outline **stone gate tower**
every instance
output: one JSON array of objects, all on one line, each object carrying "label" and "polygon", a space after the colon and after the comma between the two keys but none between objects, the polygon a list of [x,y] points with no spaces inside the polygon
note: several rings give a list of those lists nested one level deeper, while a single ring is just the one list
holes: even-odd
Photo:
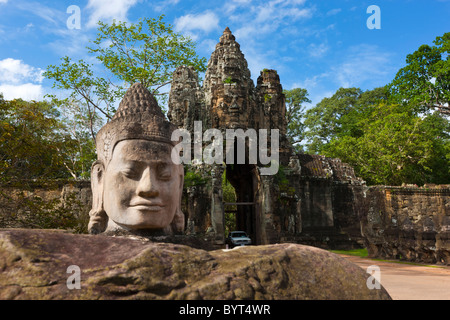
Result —
[{"label": "stone gate tower", "polygon": [[[302,196],[304,199],[304,189],[302,185],[300,157],[294,151],[286,135],[287,129],[285,99],[279,76],[275,70],[261,70],[255,87],[245,57],[228,26],[224,31],[209,60],[202,87],[199,83],[197,74],[192,67],[180,66],[174,71],[169,100],[168,118],[175,125],[192,133],[199,129],[200,123],[202,132],[211,128],[219,129],[224,135],[227,129],[257,130],[266,128],[270,134],[271,129],[279,129],[279,169],[276,175],[261,175],[262,163],[251,163],[246,153],[245,163],[236,163],[230,164],[225,161],[226,150],[224,148],[222,164],[193,163],[185,166],[187,173],[184,180],[189,182],[189,171],[195,182],[187,186],[185,197],[186,233],[206,234],[217,244],[223,244],[225,236],[225,213],[227,204],[223,202],[222,181],[224,173],[226,178],[234,187],[237,200],[235,208],[236,229],[246,231],[256,245],[291,240],[302,233]],[[324,221],[332,219],[328,211],[325,215]]]}]

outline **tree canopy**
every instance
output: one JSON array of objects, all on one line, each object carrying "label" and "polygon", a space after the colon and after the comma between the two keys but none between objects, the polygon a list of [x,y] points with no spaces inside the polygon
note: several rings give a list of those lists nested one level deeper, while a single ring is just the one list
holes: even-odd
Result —
[{"label": "tree canopy", "polygon": [[[83,172],[89,171],[93,158],[79,159],[80,149],[88,146],[81,145],[67,132],[67,128],[60,117],[60,112],[52,105],[47,102],[25,101],[20,99],[8,101],[0,99],[0,177],[1,181],[25,179],[37,179],[76,178],[82,176]],[[73,161],[74,157],[78,160]]]},{"label": "tree canopy", "polygon": [[295,88],[291,90],[282,90],[285,96],[286,102],[286,110],[287,130],[287,134],[290,141],[298,151],[301,151],[302,149],[300,142],[304,141],[304,125],[302,121],[303,119],[305,108],[303,105],[305,103],[310,103],[311,101],[308,97],[308,93],[306,89],[302,88]]},{"label": "tree canopy", "polygon": [[449,123],[440,115],[436,113],[424,118],[415,115],[411,111],[401,105],[387,104],[382,103],[369,106],[359,112],[355,110],[344,117],[349,119],[346,124],[352,127],[348,130],[343,130],[330,141],[323,149],[323,155],[340,158],[341,160],[354,166],[357,175],[364,178],[368,184],[399,185],[406,183],[422,185],[426,183],[445,183],[450,181],[449,163],[450,159],[446,158],[450,153],[449,134]]},{"label": "tree canopy", "polygon": [[92,40],[87,52],[99,61],[101,65],[94,65],[83,60],[75,61],[69,56],[62,57],[59,65],[49,65],[43,76],[53,81],[53,88],[68,92],[67,97],[62,99],[53,94],[48,96],[52,101],[30,102],[19,100],[5,101],[0,93],[0,179],[20,179],[89,178],[92,161],[96,160],[95,137],[97,132],[105,122],[113,116],[117,102],[122,97],[127,87],[136,82],[143,83],[155,96],[164,97],[167,93],[162,90],[169,82],[176,67],[183,64],[193,66],[199,71],[206,71],[206,59],[198,57],[195,52],[195,43],[190,39],[174,32],[172,26],[163,21],[164,15],[155,19],[145,18],[136,23],[113,22],[108,24],[99,21],[97,36]]},{"label": "tree canopy", "polygon": [[350,116],[346,116],[354,110],[359,110],[376,103],[383,101],[387,98],[385,87],[381,87],[373,90],[363,92],[360,88],[340,88],[331,98],[325,98],[314,107],[308,110],[305,115],[304,125],[306,130],[304,135],[308,140],[307,151],[313,153],[322,153],[324,145],[328,143],[342,131],[354,131],[357,129],[352,126],[353,121]]},{"label": "tree canopy", "polygon": [[156,96],[159,97],[160,102],[164,102],[168,92],[161,91],[171,80],[173,72],[178,65],[189,65],[202,72],[206,70],[206,59],[198,57],[195,51],[195,44],[191,39],[173,31],[173,27],[163,21],[163,15],[158,18],[145,18],[136,23],[114,22],[110,24],[99,21],[97,35],[88,48],[88,53],[93,55],[101,64],[102,70],[94,69],[94,65],[82,60],[75,62],[69,56],[62,57],[60,65],[49,65],[43,75],[53,81],[53,88],[67,90],[69,94],[66,99],[57,99],[55,95],[50,95],[54,103],[63,108],[73,104],[83,105],[84,117],[88,117],[91,135],[95,136],[94,124],[99,117],[110,119],[116,111],[114,105],[123,95],[126,89],[135,82],[140,82]]},{"label": "tree canopy", "polygon": [[398,103],[405,103],[419,111],[424,112],[428,110],[437,109],[443,114],[450,115],[450,31],[442,36],[438,36],[434,41],[434,47],[426,44],[421,46],[413,53],[406,56],[406,66],[400,69],[393,80],[389,85],[391,97]]},{"label": "tree canopy", "polygon": [[206,70],[206,59],[198,57],[195,51],[195,44],[191,39],[173,31],[171,25],[163,22],[163,15],[156,19],[146,18],[135,24],[119,23],[114,22],[110,25],[100,22],[97,37],[89,48],[89,52],[96,54],[96,58],[115,76],[129,85],[138,81],[155,95],[167,94],[161,93],[160,89],[171,82],[173,72],[179,65],[189,65],[202,72]]},{"label": "tree canopy", "polygon": [[316,153],[338,158],[354,167],[357,175],[366,180],[368,184],[399,185],[405,183],[421,185],[427,183],[450,183],[450,125],[448,117],[450,113],[449,103],[450,93],[450,32],[434,39],[434,46],[422,45],[413,53],[406,56],[406,66],[400,69],[391,83],[383,87],[363,91],[359,88],[339,88],[331,98],[325,98],[312,108],[305,112],[303,126],[307,152]]}]

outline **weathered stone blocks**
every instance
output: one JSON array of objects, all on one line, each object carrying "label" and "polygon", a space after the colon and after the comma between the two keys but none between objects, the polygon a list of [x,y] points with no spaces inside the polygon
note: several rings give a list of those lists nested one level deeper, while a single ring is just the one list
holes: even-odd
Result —
[{"label": "weathered stone blocks", "polygon": [[370,187],[366,195],[368,203],[366,209],[361,217],[362,232],[370,255],[374,257],[397,259],[427,263],[440,263],[450,265],[450,187],[445,185],[440,186],[408,187]]},{"label": "weathered stone blocks", "polygon": [[[2,229],[0,233],[0,299],[13,299],[157,299],[207,299],[211,300],[248,299],[359,299],[391,299],[384,288],[371,290],[366,286],[369,273],[338,255],[316,248],[293,244],[242,247],[231,250],[207,251],[172,243],[158,243],[128,238],[86,235],[76,235],[60,231],[46,230]],[[72,274],[67,272],[68,267],[75,265],[80,268],[80,289],[67,287],[68,279]]]}]

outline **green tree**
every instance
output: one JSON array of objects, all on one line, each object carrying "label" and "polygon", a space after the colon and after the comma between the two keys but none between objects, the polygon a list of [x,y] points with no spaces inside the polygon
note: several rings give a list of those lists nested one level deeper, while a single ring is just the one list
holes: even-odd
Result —
[{"label": "green tree", "polygon": [[354,106],[359,96],[362,92],[359,88],[340,88],[331,98],[325,98],[314,107],[308,110],[305,115],[305,121],[304,123],[307,130],[305,134],[309,141],[308,146],[308,152],[315,153],[320,153],[324,144],[329,143],[331,140],[337,133],[340,127],[340,118],[351,110]]},{"label": "green tree", "polygon": [[[223,202],[228,203],[234,203],[237,201],[235,189],[232,185],[228,180],[226,176],[226,169],[222,176],[222,184]],[[237,211],[237,205],[228,205],[224,207],[226,210],[224,218],[225,222],[225,226],[226,234],[228,234],[232,231],[236,231],[236,212],[229,212],[232,211]]]},{"label": "green tree", "polygon": [[[68,90],[70,94],[67,99],[58,101],[55,96],[50,96],[55,100],[52,102],[64,107],[73,103],[77,103],[83,106],[89,121],[91,135],[95,136],[94,124],[99,116],[110,120],[115,111],[114,105],[117,100],[122,97],[126,88],[136,82],[140,82],[163,101],[168,93],[161,90],[170,82],[174,69],[180,65],[191,65],[201,72],[206,70],[206,59],[198,57],[195,52],[195,44],[191,39],[174,32],[172,26],[163,21],[163,15],[157,19],[147,18],[141,20],[137,23],[114,22],[110,25],[100,21],[96,39],[92,40],[88,52],[101,62],[103,70],[94,72],[93,65],[81,60],[75,62],[68,56],[63,57],[60,65],[49,65],[43,76],[54,81],[53,88]],[[107,77],[99,76],[106,73]]]},{"label": "green tree", "polygon": [[92,139],[94,130],[96,132],[100,129],[102,122],[100,117],[91,118],[87,111],[87,106],[77,103],[70,103],[67,101],[64,108],[60,108],[61,112],[61,121],[64,126],[65,130],[63,133],[66,141],[64,153],[65,157],[65,166],[73,178],[82,178],[86,179],[90,177],[91,164],[97,159],[94,139]]},{"label": "green tree", "polygon": [[88,128],[93,139],[95,139],[95,123],[102,117],[111,119],[115,111],[113,106],[115,101],[120,97],[123,92],[123,88],[119,86],[115,86],[112,82],[101,77],[96,77],[89,64],[81,60],[74,62],[67,56],[61,59],[62,61],[59,66],[49,65],[43,75],[49,79],[54,79],[53,88],[68,90],[70,93],[68,97],[64,99],[58,98],[54,95],[47,95],[51,99],[53,104],[57,105],[62,110],[69,109],[74,105],[79,105],[84,112],[76,116],[80,118],[88,118]]},{"label": "green tree", "polygon": [[363,128],[358,125],[359,121],[369,116],[370,113],[374,107],[381,103],[387,103],[389,98],[389,93],[386,86],[382,86],[384,87],[380,87],[362,92],[358,97],[352,108],[348,109],[348,112],[339,119],[339,129],[336,133],[340,136],[350,136],[359,137],[364,133]]},{"label": "green tree", "polygon": [[435,183],[448,183],[450,179],[450,128],[448,119],[450,90],[450,33],[446,33],[441,37],[437,37],[433,46],[423,45],[406,59],[407,65],[398,72],[395,78],[389,85],[364,92],[356,88],[340,89],[330,98],[326,98],[306,113],[304,122],[309,143],[308,151],[339,158],[353,166],[357,174],[363,178],[370,184],[379,184],[398,185],[404,183],[423,184],[428,182]]},{"label": "green tree", "polygon": [[[335,137],[327,144],[323,150],[324,155],[338,158],[354,167],[357,175],[366,180],[368,184],[402,185],[402,183],[423,184],[427,182],[438,183],[448,183],[450,179],[450,159],[448,155],[450,151],[449,136],[449,122],[437,113],[424,118],[417,116],[407,107],[401,105],[383,104],[368,106],[355,123],[353,120],[353,126],[358,128],[359,135],[352,135],[347,131]],[[353,114],[353,119],[357,118]]]},{"label": "green tree", "polygon": [[85,178],[89,177],[91,164],[96,158],[94,143],[86,131],[79,130],[74,123],[70,123],[67,118],[63,116],[56,106],[46,101],[37,102],[33,101],[29,102],[19,99],[8,101],[0,99],[0,179],[3,181],[29,179]]},{"label": "green tree", "polygon": [[100,21],[96,40],[92,41],[93,46],[88,48],[90,53],[97,54],[96,58],[113,74],[121,80],[128,84],[139,82],[149,89],[154,95],[166,95],[167,92],[161,94],[160,89],[171,82],[172,74],[176,67],[183,65],[189,65],[202,72],[206,70],[206,59],[198,57],[195,51],[195,44],[191,39],[173,31],[171,25],[163,22],[163,15],[156,19],[146,18],[135,24],[119,23],[114,22],[110,25]]},{"label": "green tree", "polygon": [[64,158],[60,151],[65,147],[66,140],[64,136],[60,134],[63,130],[63,125],[58,121],[59,113],[52,105],[46,102],[27,102],[19,99],[10,101],[0,100],[0,179],[4,181],[15,179],[62,178],[68,177],[68,173],[64,166]]},{"label": "green tree", "polygon": [[291,90],[283,90],[286,100],[286,111],[287,131],[287,135],[291,143],[296,149],[297,151],[301,151],[303,147],[299,144],[304,140],[304,128],[303,119],[305,108],[303,105],[305,103],[310,103],[311,101],[308,97],[308,93],[306,89],[300,88],[295,88]]},{"label": "green tree", "polygon": [[406,103],[415,109],[416,112],[423,112],[428,110],[437,109],[443,114],[450,115],[450,32],[435,39],[434,46],[426,45],[420,46],[418,50],[406,56],[406,66],[400,69],[389,86],[392,98],[398,103]]},{"label": "green tree", "polygon": [[[305,114],[305,136],[308,140],[307,147],[308,152],[313,153],[321,153],[326,145],[343,131],[352,131],[352,134],[358,134],[357,129],[353,124],[358,121],[358,114],[368,106],[387,100],[387,92],[385,87],[380,87],[372,90],[364,91],[358,88],[340,88],[331,98],[325,98],[314,107],[308,110]],[[347,115],[356,116],[356,119]]]}]

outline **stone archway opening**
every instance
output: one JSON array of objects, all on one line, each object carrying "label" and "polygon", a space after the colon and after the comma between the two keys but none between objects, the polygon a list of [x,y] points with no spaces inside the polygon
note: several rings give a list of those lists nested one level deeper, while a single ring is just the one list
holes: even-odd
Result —
[{"label": "stone archway opening", "polygon": [[222,177],[222,192],[224,208],[224,222],[225,230],[224,234],[226,238],[231,231],[236,231],[236,219],[237,207],[235,203],[237,202],[236,196],[236,192],[234,186],[230,183],[226,177],[226,170],[225,170]]},{"label": "stone archway opening", "polygon": [[259,243],[259,231],[257,227],[257,215],[255,203],[255,188],[254,184],[256,179],[255,174],[255,165],[247,164],[229,164],[226,168],[226,178],[233,187],[236,195],[236,202],[225,202],[225,211],[229,214],[234,214],[235,230],[244,231],[249,235],[252,240],[252,243],[257,244]]}]

